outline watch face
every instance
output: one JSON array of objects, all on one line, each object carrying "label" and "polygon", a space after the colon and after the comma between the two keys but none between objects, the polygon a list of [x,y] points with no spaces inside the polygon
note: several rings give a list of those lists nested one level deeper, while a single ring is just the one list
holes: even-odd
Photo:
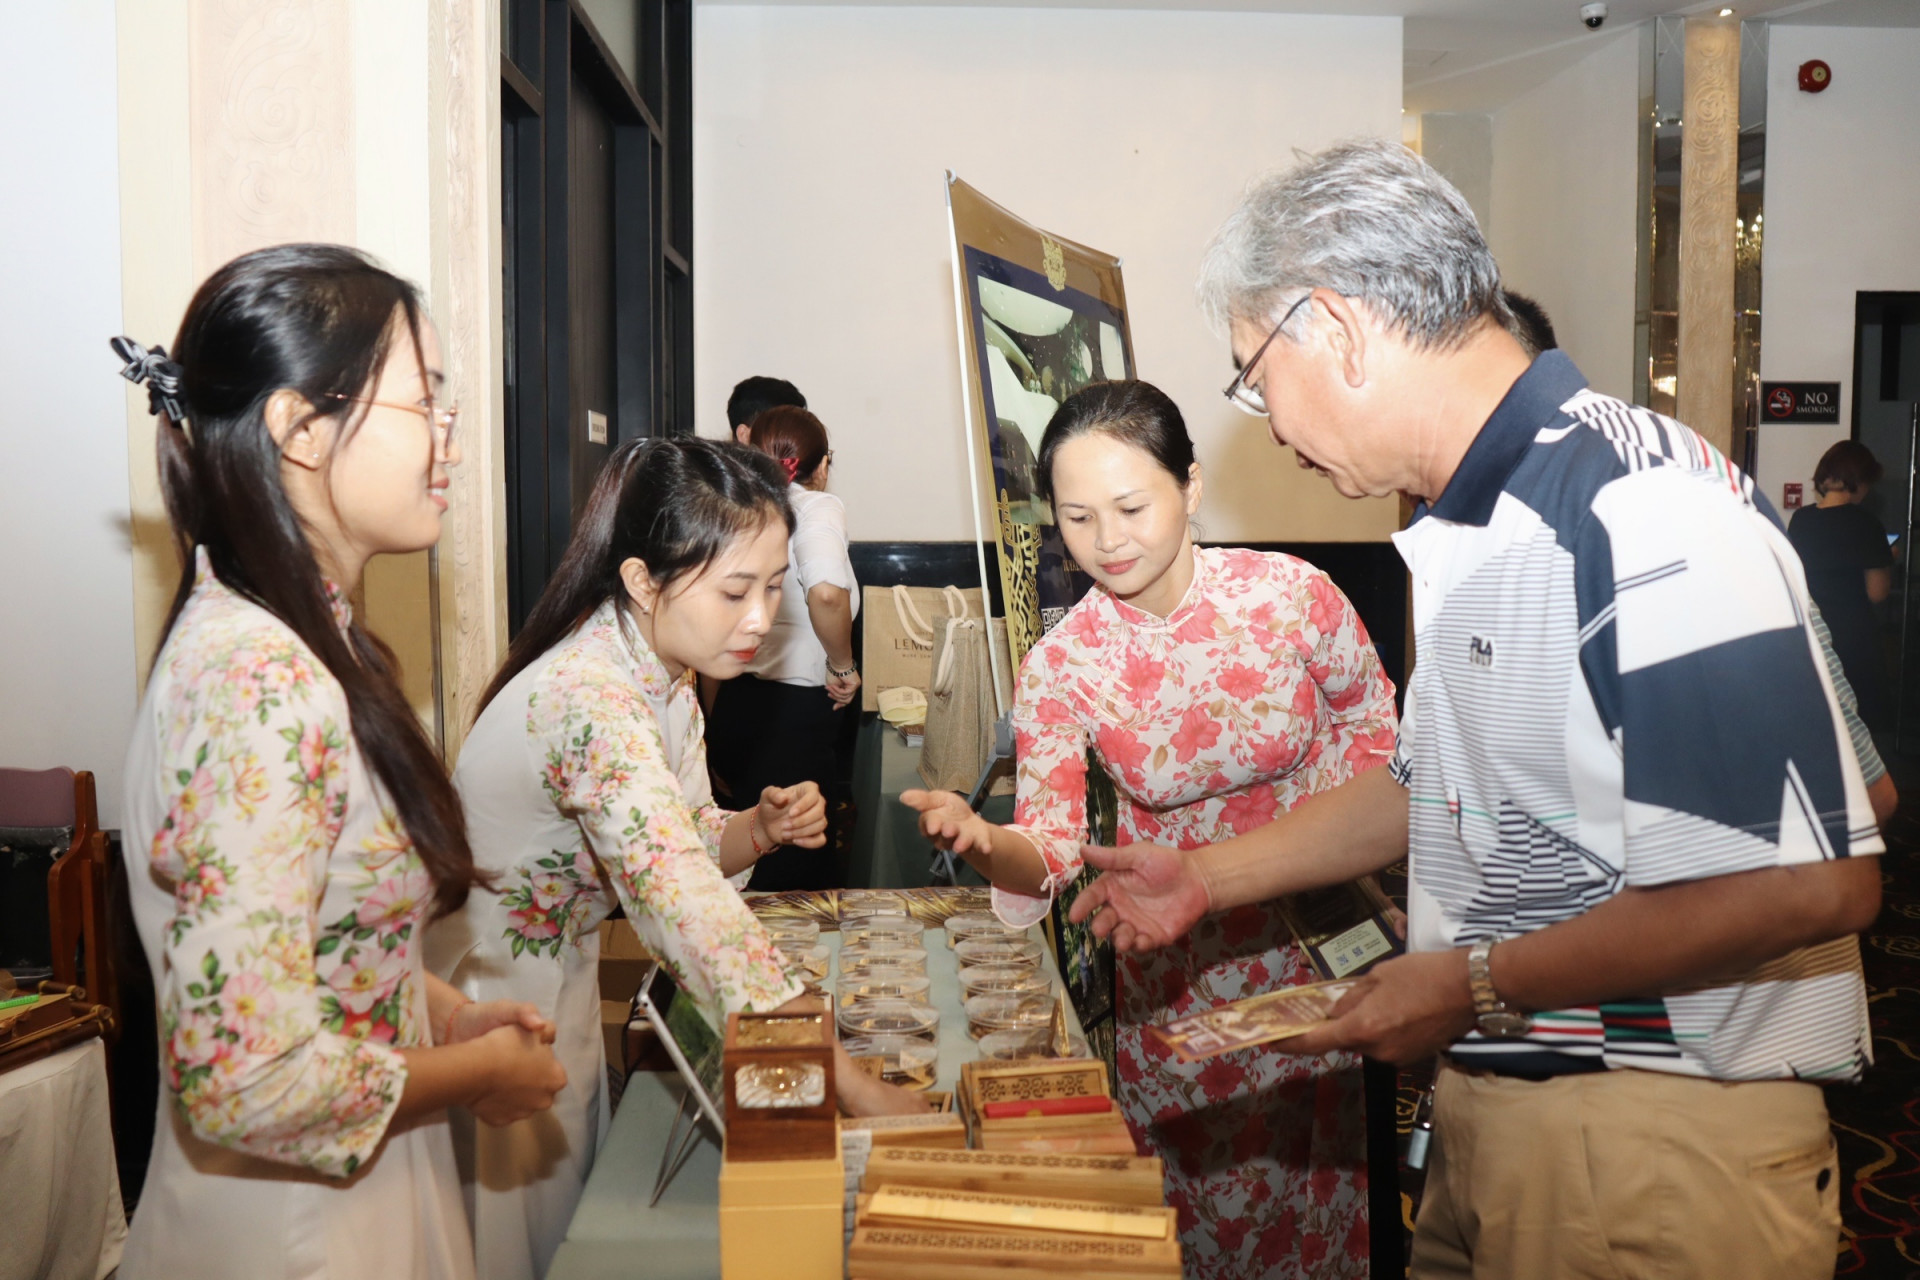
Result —
[{"label": "watch face", "polygon": [[1514,1038],[1526,1035],[1532,1030],[1532,1020],[1525,1015],[1506,1011],[1482,1013],[1477,1018],[1478,1029],[1485,1036],[1493,1038]]}]

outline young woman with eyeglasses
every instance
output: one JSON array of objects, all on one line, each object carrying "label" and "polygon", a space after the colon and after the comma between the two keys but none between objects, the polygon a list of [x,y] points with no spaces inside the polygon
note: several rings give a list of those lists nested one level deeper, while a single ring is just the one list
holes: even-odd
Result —
[{"label": "young woman with eyeglasses", "polygon": [[440,533],[449,468],[460,460],[434,332],[412,287],[350,248],[287,244],[238,257],[200,286],[181,325],[173,357],[115,338],[130,380],[148,383],[159,428],[160,479],[184,568],[129,749],[124,809],[133,914],[154,977],[161,1035],[161,1107],[149,1170],[119,1273],[122,1277],[470,1277],[472,1256],[446,1115],[453,1106],[500,1125],[548,1107],[564,1080],[546,1020],[528,1003],[470,1004],[422,966],[422,930],[433,916],[458,909],[477,880],[460,806],[436,751],[401,693],[391,655],[354,617],[349,602],[370,557],[431,547]]}]

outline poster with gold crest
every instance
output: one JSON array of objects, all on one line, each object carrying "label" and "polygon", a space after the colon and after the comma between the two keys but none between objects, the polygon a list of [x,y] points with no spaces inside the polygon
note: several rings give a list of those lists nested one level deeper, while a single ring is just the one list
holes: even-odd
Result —
[{"label": "poster with gold crest", "polygon": [[983,518],[996,549],[1014,666],[1091,586],[1091,579],[1072,562],[1048,504],[1039,494],[1037,459],[1043,431],[1063,400],[1091,382],[1131,378],[1134,366],[1119,259],[1040,229],[1013,214],[949,172],[948,189],[963,356],[976,482],[984,487]]},{"label": "poster with gold crest", "polygon": [[[1039,484],[1038,457],[1044,429],[1067,396],[1094,382],[1132,378],[1135,370],[1119,259],[1033,226],[949,173],[947,177],[964,392],[969,416],[969,453],[982,541],[995,546],[1012,661],[1016,669],[1028,650],[1092,587],[1092,580],[1073,562]],[[1068,907],[1092,876],[1086,873],[1056,897],[1048,924],[1064,984],[1095,1053],[1112,1062],[1113,949],[1067,919]],[[1115,840],[1116,797],[1105,772],[1090,750],[1087,807],[1090,840],[1109,845]]]}]

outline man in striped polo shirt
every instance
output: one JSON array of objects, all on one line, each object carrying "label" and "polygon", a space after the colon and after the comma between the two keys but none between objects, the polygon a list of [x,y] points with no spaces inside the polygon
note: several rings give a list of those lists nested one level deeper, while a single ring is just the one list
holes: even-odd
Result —
[{"label": "man in striped polo shirt", "polygon": [[1107,873],[1073,908],[1124,950],[1168,945],[1207,912],[1352,879],[1410,855],[1409,952],[1362,977],[1325,1027],[1277,1047],[1295,1053],[1347,1048],[1401,1063],[1443,1052],[1435,1099],[1436,1145],[1413,1249],[1415,1277],[1831,1276],[1839,1224],[1836,1160],[1819,1083],[1858,1079],[1871,1053],[1856,937],[1878,911],[1880,837],[1811,623],[1802,570],[1772,510],[1741,472],[1686,426],[1592,391],[1562,352],[1529,359],[1510,335],[1496,266],[1462,197],[1398,143],[1339,145],[1256,187],[1215,238],[1200,282],[1203,305],[1229,331],[1240,374],[1227,393],[1347,497],[1414,495],[1424,510],[1396,540],[1412,572],[1417,660],[1393,765],[1311,799],[1262,830],[1192,853],[1140,846],[1088,854]]}]

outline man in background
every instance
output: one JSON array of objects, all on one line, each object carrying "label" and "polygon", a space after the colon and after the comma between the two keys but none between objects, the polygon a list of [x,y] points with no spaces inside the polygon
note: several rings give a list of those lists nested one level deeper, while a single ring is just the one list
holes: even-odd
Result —
[{"label": "man in background", "polygon": [[789,406],[805,409],[808,404],[803,394],[789,381],[768,376],[753,376],[740,381],[733,389],[727,402],[727,412],[734,439],[741,445],[750,445],[750,428],[754,418],[763,411],[778,406]]}]

